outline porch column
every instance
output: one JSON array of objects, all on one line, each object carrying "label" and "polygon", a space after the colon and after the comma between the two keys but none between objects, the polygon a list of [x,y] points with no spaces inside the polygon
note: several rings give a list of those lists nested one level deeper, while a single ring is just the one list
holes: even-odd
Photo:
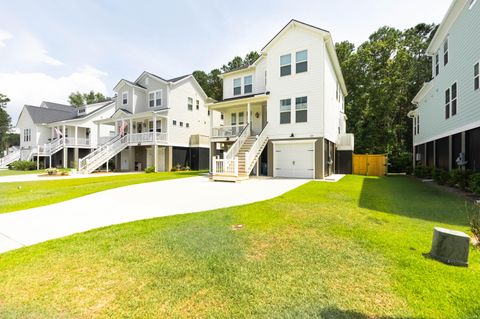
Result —
[{"label": "porch column", "polygon": [[130,134],[133,133],[132,129],[133,130],[132,120],[130,117],[128,131]]},{"label": "porch column", "polygon": [[67,168],[68,166],[68,162],[67,164],[68,158],[68,149],[66,147],[66,127],[67,126],[63,125],[63,168]]},{"label": "porch column", "polygon": [[49,168],[52,168],[52,155],[50,155],[49,158]]},{"label": "porch column", "polygon": [[250,112],[251,114],[251,104],[249,101],[247,104],[247,124],[249,124],[250,126],[250,130],[251,132],[251,127],[250,123],[251,119]]},{"label": "porch column", "polygon": [[156,120],[157,118],[155,113],[153,116],[153,136],[154,146],[153,150],[154,154],[154,166],[155,172],[158,172],[158,153],[157,136],[156,134],[157,130],[157,125]]},{"label": "porch column", "polygon": [[75,137],[74,142],[75,140],[75,145],[78,145],[78,126],[75,126]]},{"label": "porch column", "polygon": [[74,167],[72,168],[78,169],[79,153],[79,149],[80,148],[76,147],[74,149]]}]

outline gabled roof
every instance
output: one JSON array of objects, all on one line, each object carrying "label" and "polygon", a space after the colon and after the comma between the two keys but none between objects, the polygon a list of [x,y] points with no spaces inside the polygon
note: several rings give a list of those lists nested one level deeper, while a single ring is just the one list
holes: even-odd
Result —
[{"label": "gabled roof", "polygon": [[448,10],[445,16],[436,31],[434,36],[431,41],[429,46],[426,51],[428,55],[433,56],[441,46],[448,35],[450,29],[463,10],[467,4],[472,2],[468,0],[454,0]]},{"label": "gabled roof", "polygon": [[53,102],[43,101],[40,106],[41,107],[46,107],[46,108],[58,110],[70,112],[75,112],[76,110],[76,108],[74,106],[70,105],[55,103]]},{"label": "gabled roof", "polygon": [[167,81],[172,82],[177,82],[190,76],[191,76],[191,74],[187,74],[185,75],[173,78]]},{"label": "gabled roof", "polygon": [[70,119],[76,117],[76,112],[57,110],[59,109],[54,109],[43,107],[33,106],[29,105],[25,105],[22,111],[26,111],[32,119],[33,123],[38,124],[46,124],[63,120]]},{"label": "gabled roof", "polygon": [[173,78],[168,80],[164,78],[150,72],[146,71],[144,71],[135,81],[135,83],[138,83],[143,76],[148,75],[157,79],[163,82],[168,83],[173,83],[181,80],[190,76],[192,75],[190,74],[188,74]]},{"label": "gabled roof", "polygon": [[[103,102],[86,105],[86,107],[92,107],[101,105],[101,106],[87,114],[78,115],[77,111],[76,115],[77,114],[74,118],[56,121],[55,122],[69,122],[73,121],[80,120],[91,117],[104,110],[109,107],[111,107],[115,105],[115,100],[108,100],[110,101],[105,101]],[[50,122],[53,123],[55,123],[54,122]]]},{"label": "gabled roof", "polygon": [[146,89],[145,87],[136,83],[134,83],[125,79],[122,79],[115,85],[114,90],[123,83],[124,83],[130,86],[137,87],[144,90]]}]

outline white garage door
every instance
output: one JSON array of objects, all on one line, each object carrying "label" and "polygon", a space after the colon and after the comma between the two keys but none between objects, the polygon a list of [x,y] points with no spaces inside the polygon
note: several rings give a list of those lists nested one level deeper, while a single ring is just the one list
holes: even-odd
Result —
[{"label": "white garage door", "polygon": [[300,142],[298,143],[275,143],[274,152],[274,176],[277,177],[302,178],[314,178],[314,142]]}]

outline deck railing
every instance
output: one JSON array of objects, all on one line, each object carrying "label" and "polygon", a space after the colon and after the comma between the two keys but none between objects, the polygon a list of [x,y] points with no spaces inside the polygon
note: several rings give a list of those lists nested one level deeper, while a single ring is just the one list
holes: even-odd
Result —
[{"label": "deck railing", "polygon": [[213,175],[225,175],[234,176],[238,177],[238,156],[233,159],[229,160],[225,159],[221,159],[217,156],[212,158],[212,171]]},{"label": "deck railing", "polygon": [[240,125],[233,125],[214,127],[211,130],[211,138],[233,138],[239,136],[244,129],[247,125],[248,124],[244,124]]},{"label": "deck railing", "polygon": [[268,142],[268,137],[266,132],[267,125],[268,127],[268,122],[267,122],[261,133],[256,137],[256,140],[252,146],[249,151],[245,152],[245,167],[247,176],[250,173],[259,157],[260,157],[261,153],[265,147]]}]

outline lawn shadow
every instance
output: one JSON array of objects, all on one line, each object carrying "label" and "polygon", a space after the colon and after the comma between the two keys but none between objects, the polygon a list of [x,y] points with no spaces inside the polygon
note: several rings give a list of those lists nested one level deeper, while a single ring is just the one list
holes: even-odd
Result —
[{"label": "lawn shadow", "polygon": [[451,224],[461,226],[467,226],[468,222],[466,209],[465,205],[466,201],[456,195],[431,186],[413,177],[403,176],[387,176],[389,177],[365,178],[362,185],[359,201],[359,207],[386,213],[399,215],[411,218],[416,218],[434,222]]},{"label": "lawn shadow", "polygon": [[369,316],[355,311],[349,310],[345,310],[339,309],[335,307],[331,307],[320,310],[319,317],[323,319],[381,319],[427,319],[427,317],[419,317],[403,316],[399,317],[383,316]]}]

